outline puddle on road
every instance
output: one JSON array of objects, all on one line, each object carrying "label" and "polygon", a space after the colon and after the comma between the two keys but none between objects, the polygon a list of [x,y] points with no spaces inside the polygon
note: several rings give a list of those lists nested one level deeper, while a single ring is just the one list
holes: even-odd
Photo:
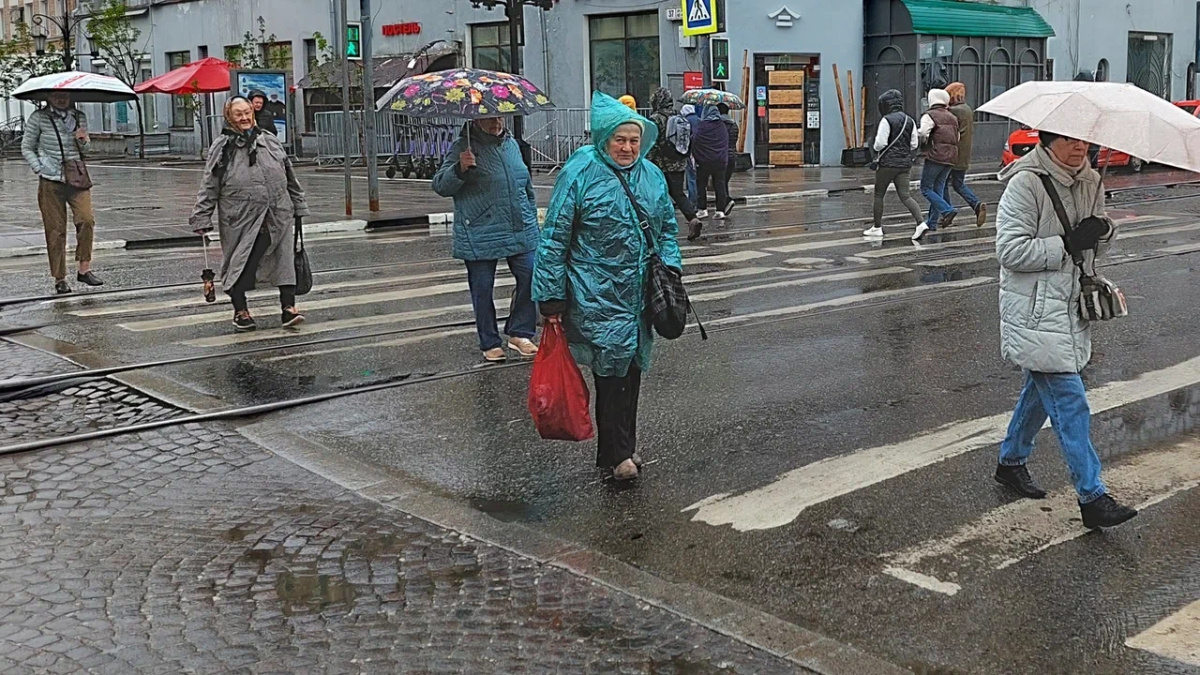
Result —
[{"label": "puddle on road", "polygon": [[533,506],[517,500],[504,500],[473,497],[468,500],[471,507],[503,522],[521,522],[530,520],[535,514]]},{"label": "puddle on road", "polygon": [[298,614],[321,613],[330,608],[338,608],[348,611],[353,608],[356,593],[353,585],[342,577],[304,572],[298,573],[289,571],[278,575],[276,583],[276,593],[281,602],[280,609],[284,616],[294,616]]}]

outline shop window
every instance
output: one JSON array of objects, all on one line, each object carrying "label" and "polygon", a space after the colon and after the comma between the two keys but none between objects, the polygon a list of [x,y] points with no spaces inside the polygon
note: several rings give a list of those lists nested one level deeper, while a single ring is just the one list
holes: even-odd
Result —
[{"label": "shop window", "polygon": [[510,46],[511,42],[508,23],[477,24],[471,26],[471,51],[473,67],[502,72],[510,72]]},{"label": "shop window", "polygon": [[589,18],[591,81],[592,88],[616,97],[626,94],[633,95],[641,106],[648,105],[650,95],[661,83],[658,23],[658,13],[641,13],[637,14],[593,16]]},{"label": "shop window", "polygon": [[[192,127],[194,122],[191,110],[190,98],[186,96],[171,96],[171,126],[181,128]],[[167,59],[168,71],[177,69],[190,63],[190,51],[170,52],[166,54]]]}]

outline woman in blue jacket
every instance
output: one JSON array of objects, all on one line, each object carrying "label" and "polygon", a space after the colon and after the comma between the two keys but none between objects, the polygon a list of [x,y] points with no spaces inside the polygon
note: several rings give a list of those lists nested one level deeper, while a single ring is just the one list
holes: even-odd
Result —
[{"label": "woman in blue jacket", "polygon": [[537,254],[533,296],[547,320],[562,320],[574,358],[591,368],[595,379],[598,438],[597,466],[611,470],[618,481],[637,478],[641,458],[636,452],[636,422],[641,373],[649,369],[653,338],[651,326],[644,315],[645,281],[651,249],[643,234],[633,205],[622,187],[618,174],[623,174],[637,200],[648,215],[653,247],[667,266],[682,269],[675,209],[662,171],[644,158],[657,140],[657,126],[610,97],[596,91],[592,98],[591,125],[594,144],[579,149],[572,155],[557,178]]},{"label": "woman in blue jacket", "polygon": [[498,329],[493,295],[497,261],[504,258],[517,281],[505,330],[508,347],[523,357],[533,357],[538,351],[532,340],[536,333],[537,312],[530,295],[535,251],[538,239],[537,210],[531,175],[523,162],[518,145],[505,129],[504,118],[479,119],[469,125],[450,150],[433,179],[433,189],[439,195],[453,198],[455,206],[452,256],[465,261],[480,347],[486,361],[498,362],[506,359]]}]

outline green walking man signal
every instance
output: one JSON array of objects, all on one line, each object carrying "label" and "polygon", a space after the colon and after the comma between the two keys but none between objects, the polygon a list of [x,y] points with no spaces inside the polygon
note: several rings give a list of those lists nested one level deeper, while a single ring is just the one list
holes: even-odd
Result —
[{"label": "green walking man signal", "polygon": [[730,79],[729,71],[730,67],[729,60],[729,40],[725,38],[712,37],[710,41],[711,65],[711,79],[715,82],[728,82]]},{"label": "green walking man signal", "polygon": [[362,32],[361,23],[357,22],[347,22],[346,47],[345,55],[348,60],[354,60],[361,61],[363,57],[362,52]]}]

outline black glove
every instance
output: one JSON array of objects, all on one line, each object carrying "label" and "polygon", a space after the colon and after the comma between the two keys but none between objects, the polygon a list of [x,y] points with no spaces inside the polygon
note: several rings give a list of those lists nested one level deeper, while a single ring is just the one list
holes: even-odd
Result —
[{"label": "black glove", "polygon": [[540,312],[543,317],[559,316],[565,313],[567,309],[567,302],[564,300],[551,300],[538,303]]},{"label": "black glove", "polygon": [[1101,240],[1107,236],[1111,229],[1110,224],[1102,218],[1091,216],[1082,221],[1072,229],[1069,235],[1063,236],[1064,244],[1068,252],[1074,255],[1096,248]]}]

